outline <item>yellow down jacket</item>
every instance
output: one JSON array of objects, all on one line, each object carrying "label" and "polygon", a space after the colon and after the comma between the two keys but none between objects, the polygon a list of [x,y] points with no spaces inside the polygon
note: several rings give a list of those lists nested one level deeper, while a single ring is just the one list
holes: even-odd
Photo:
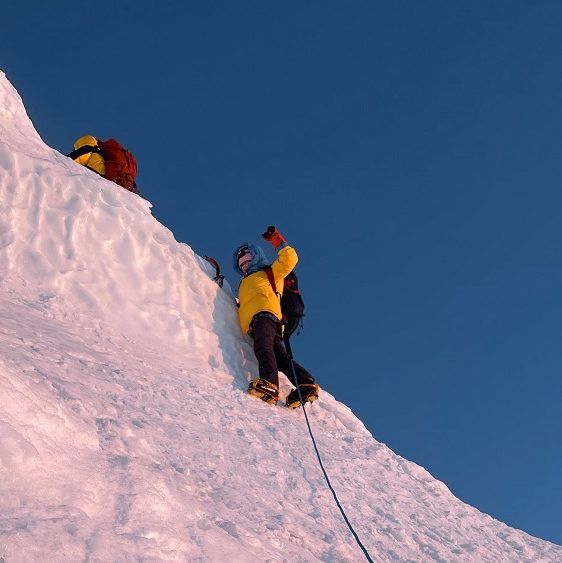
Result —
[{"label": "yellow down jacket", "polygon": [[247,334],[250,330],[250,324],[256,313],[265,312],[271,313],[281,321],[282,317],[280,300],[284,285],[284,279],[294,268],[299,260],[295,249],[285,244],[278,252],[278,256],[271,266],[278,295],[275,294],[265,271],[259,270],[249,274],[243,278],[239,287],[239,318],[242,331]]},{"label": "yellow down jacket", "polygon": [[[99,174],[105,177],[105,159],[97,152],[89,152],[75,159],[76,162],[93,170]],[[97,143],[97,139],[90,135],[86,135],[77,140],[74,144],[74,149],[76,150],[87,145],[96,147]]]}]

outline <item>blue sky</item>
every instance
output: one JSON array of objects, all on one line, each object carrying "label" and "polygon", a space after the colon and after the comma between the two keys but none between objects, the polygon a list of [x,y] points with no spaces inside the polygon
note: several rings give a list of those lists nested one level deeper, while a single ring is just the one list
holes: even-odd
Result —
[{"label": "blue sky", "polygon": [[230,268],[231,251],[241,241],[260,242],[259,235],[268,224],[276,224],[300,253],[299,275],[307,307],[304,333],[293,342],[295,354],[325,388],[352,408],[377,438],[444,481],[458,497],[510,525],[562,545],[562,408],[561,208],[562,4],[555,2],[454,1],[256,2],[117,2],[105,5],[57,1],[46,11],[27,1],[2,6],[1,67],[21,94],[36,128],[47,143],[65,153],[82,133],[117,138],[137,155],[140,169],[138,183],[158,219],[198,253],[217,257],[233,286],[238,282]]}]

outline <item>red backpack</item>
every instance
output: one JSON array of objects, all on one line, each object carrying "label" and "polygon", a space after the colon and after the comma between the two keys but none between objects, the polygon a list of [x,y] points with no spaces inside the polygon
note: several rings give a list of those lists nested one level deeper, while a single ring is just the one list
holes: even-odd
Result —
[{"label": "red backpack", "polygon": [[137,173],[137,163],[135,157],[115,139],[110,139],[106,141],[97,141],[101,150],[101,154],[105,160],[105,178],[116,183],[128,190],[138,194],[138,191],[135,180]]}]

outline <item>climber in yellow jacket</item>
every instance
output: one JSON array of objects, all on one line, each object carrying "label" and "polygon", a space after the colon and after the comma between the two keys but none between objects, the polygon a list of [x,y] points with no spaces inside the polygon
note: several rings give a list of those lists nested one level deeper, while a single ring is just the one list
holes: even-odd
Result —
[{"label": "climber in yellow jacket", "polygon": [[[286,400],[286,406],[293,408],[300,406],[300,398],[308,402],[314,401],[318,396],[318,387],[312,375],[300,365],[289,357],[283,341],[282,313],[280,302],[284,285],[284,279],[294,268],[298,261],[297,252],[286,241],[276,228],[271,225],[262,236],[272,244],[277,253],[277,257],[270,266],[263,251],[259,246],[245,243],[234,251],[234,270],[243,277],[239,287],[239,318],[242,331],[251,335],[254,345],[254,350],[259,366],[259,378],[253,380],[248,389],[249,393],[271,404],[275,404],[279,397],[278,370],[286,374],[291,380],[296,376],[297,382],[292,382],[300,388],[291,391]],[[269,267],[272,275],[271,282],[267,272]]]},{"label": "climber in yellow jacket", "polygon": [[74,144],[74,150],[66,156],[97,173],[103,177],[140,196],[135,178],[137,174],[137,162],[134,156],[115,139],[109,139],[103,142],[91,135],[87,135],[78,139]]},{"label": "climber in yellow jacket", "polygon": [[74,150],[68,156],[80,164],[90,169],[104,177],[106,172],[105,164],[105,160],[101,153],[97,138],[90,135],[86,135],[78,139],[73,146]]},{"label": "climber in yellow jacket", "polygon": [[[257,270],[254,275],[244,276],[239,287],[239,301],[240,305],[239,314],[242,331],[249,334],[251,322],[257,313],[268,312],[275,316],[278,321],[282,320],[281,308],[279,295],[274,293],[266,272],[262,270]],[[286,245],[279,249],[277,259],[271,264],[271,268],[275,282],[276,287],[282,288],[284,277],[291,272],[298,262],[297,252],[291,247]],[[248,250],[244,252],[242,264],[249,267],[252,251],[248,245]],[[261,263],[260,248],[256,246],[258,258],[254,263]]]}]

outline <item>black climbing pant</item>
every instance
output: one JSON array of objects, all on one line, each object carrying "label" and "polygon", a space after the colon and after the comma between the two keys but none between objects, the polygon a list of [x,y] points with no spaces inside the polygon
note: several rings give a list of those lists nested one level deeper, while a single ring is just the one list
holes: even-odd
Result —
[{"label": "black climbing pant", "polygon": [[291,361],[287,353],[282,337],[281,323],[268,313],[263,313],[255,316],[251,324],[251,333],[254,343],[254,350],[259,366],[259,377],[272,383],[278,386],[278,370],[286,375],[291,383],[299,385],[303,383],[314,383],[314,378],[308,371],[295,361],[293,361],[294,368],[297,378],[297,382],[293,382],[293,376],[290,364]]}]

